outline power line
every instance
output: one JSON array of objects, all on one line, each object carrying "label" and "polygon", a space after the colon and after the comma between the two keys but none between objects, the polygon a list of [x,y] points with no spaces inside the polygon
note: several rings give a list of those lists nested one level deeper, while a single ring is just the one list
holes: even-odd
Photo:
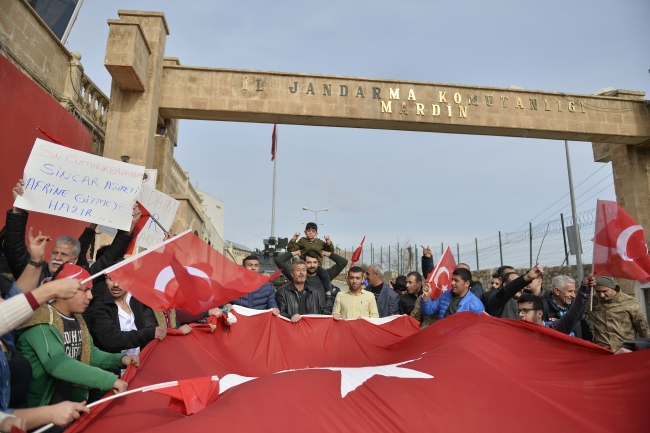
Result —
[{"label": "power line", "polygon": [[[569,195],[569,193],[566,193],[566,194],[545,209],[541,212],[532,218],[527,221],[531,222],[536,218],[544,213],[556,204]],[[576,189],[583,184],[601,170],[608,165],[605,163],[599,168],[581,182],[575,187]],[[515,232],[517,231],[526,225],[525,222],[523,225],[514,230]]]}]

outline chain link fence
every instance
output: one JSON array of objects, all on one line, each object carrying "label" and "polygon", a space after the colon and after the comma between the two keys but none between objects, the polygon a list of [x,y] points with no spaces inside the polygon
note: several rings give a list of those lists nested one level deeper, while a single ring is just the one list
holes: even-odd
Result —
[{"label": "chain link fence", "polygon": [[[492,237],[480,239],[476,238],[474,242],[464,244],[454,243],[449,244],[457,263],[466,263],[472,270],[491,269],[504,265],[512,266],[516,268],[527,268],[537,263],[550,266],[575,265],[575,257],[569,255],[569,242],[566,228],[573,225],[573,218],[569,215],[560,214],[559,218],[533,226],[529,225],[527,229],[509,233],[499,233]],[[421,272],[422,245],[428,246],[432,251],[435,264],[439,261],[447,245],[443,242],[417,243],[407,239],[393,244],[378,246],[372,244],[364,246],[360,260],[356,264],[365,268],[368,264],[379,263],[385,271],[395,275],[404,275],[412,271]],[[582,246],[582,260],[584,264],[591,263],[593,252],[593,239],[596,216],[596,209],[578,213],[578,224]],[[353,252],[358,246],[343,247],[337,245],[336,253],[350,260]],[[334,264],[326,258],[324,265],[328,267]]]}]

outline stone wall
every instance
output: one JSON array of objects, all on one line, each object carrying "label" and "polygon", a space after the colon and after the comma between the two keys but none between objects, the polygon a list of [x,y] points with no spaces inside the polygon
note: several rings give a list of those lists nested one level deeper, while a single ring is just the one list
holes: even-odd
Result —
[{"label": "stone wall", "polygon": [[25,0],[0,0],[0,39],[2,43],[5,56],[49,93],[58,96],[64,94],[68,73],[68,63],[72,58],[71,54],[27,3]]}]

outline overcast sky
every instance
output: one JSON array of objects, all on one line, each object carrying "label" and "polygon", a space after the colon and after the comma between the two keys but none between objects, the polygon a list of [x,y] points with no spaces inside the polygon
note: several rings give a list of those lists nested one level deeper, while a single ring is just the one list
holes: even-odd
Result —
[{"label": "overcast sky", "polygon": [[[107,19],[118,18],[117,9],[164,11],[170,28],[165,55],[179,57],[183,65],[339,75],[503,87],[514,85],[529,89],[590,94],[606,87],[650,92],[650,3],[646,0],[609,0],[524,2],[520,1],[324,1],[167,1],[85,0],[67,44],[71,51],[80,51],[85,71],[107,95],[110,90],[110,76],[103,65],[108,30]],[[279,125],[276,236],[289,236],[304,229],[302,223],[314,218],[301,207],[330,210],[319,214],[320,236],[329,235],[339,246],[356,246],[363,235],[376,246],[395,242],[398,237],[426,244],[465,243],[528,226],[529,221],[568,192],[564,141],[393,131]],[[226,202],[225,238],[255,248],[270,234],[273,165],[270,159],[272,125],[182,120],[175,157],[190,174],[193,184]],[[579,211],[595,208],[596,198],[615,199],[610,163],[577,189]],[[574,181],[577,185],[604,165],[594,161],[590,142],[570,142]],[[533,225],[569,212],[567,197],[533,220]]]}]

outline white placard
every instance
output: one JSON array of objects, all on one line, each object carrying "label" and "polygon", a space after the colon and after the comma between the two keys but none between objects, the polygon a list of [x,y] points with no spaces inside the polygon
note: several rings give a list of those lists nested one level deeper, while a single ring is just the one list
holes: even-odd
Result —
[{"label": "white placard", "polygon": [[124,230],[130,230],[132,218],[132,208],[139,193],[144,171],[144,167],[97,156],[42,140],[37,138],[24,170],[25,191],[23,196],[18,196],[13,205],[19,208],[100,224]]},{"label": "white placard", "polygon": [[[137,199],[147,210],[166,230],[170,231],[179,205],[177,200],[153,188],[146,184],[142,184],[141,193]],[[147,249],[151,248],[163,242],[164,236],[164,231],[150,218],[146,225],[139,234],[136,241],[136,245]]]}]

